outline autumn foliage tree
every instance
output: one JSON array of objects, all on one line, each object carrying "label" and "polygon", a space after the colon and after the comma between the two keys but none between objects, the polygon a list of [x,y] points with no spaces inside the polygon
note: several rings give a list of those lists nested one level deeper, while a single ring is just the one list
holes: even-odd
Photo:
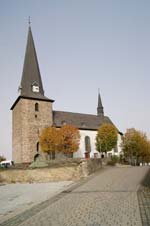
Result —
[{"label": "autumn foliage tree", "polygon": [[39,141],[42,151],[48,153],[46,154],[51,154],[49,153],[60,151],[61,138],[61,134],[60,134],[59,130],[54,127],[48,127],[43,129],[39,139]]},{"label": "autumn foliage tree", "polygon": [[133,128],[129,129],[128,128],[126,132],[124,135],[122,142],[122,149],[124,153],[125,158],[132,164],[137,164],[140,162],[145,162],[150,160],[150,143],[147,138],[145,133],[144,133]]},{"label": "autumn foliage tree", "polygon": [[73,153],[77,151],[79,147],[80,141],[80,135],[79,130],[75,127],[71,125],[65,125],[60,129],[61,139],[61,151],[64,153]]},{"label": "autumn foliage tree", "polygon": [[48,153],[48,154],[56,152],[61,152],[66,154],[68,153],[72,153],[77,151],[79,147],[80,140],[80,136],[79,131],[78,129],[71,125],[64,125],[59,129],[52,127],[44,128],[40,136],[39,142],[41,147],[42,151]]},{"label": "autumn foliage tree", "polygon": [[96,148],[98,152],[103,152],[107,153],[107,152],[112,150],[116,145],[117,143],[117,129],[111,124],[106,123],[102,125],[98,130],[96,137]]}]

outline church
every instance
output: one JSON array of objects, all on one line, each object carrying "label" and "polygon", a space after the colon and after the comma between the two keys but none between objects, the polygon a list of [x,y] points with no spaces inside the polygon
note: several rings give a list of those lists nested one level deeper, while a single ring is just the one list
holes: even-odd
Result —
[{"label": "church", "polygon": [[[80,132],[80,143],[79,150],[71,157],[78,158],[83,158],[87,156],[91,158],[95,157],[99,157],[100,155],[96,150],[95,143],[95,139],[97,132],[98,128],[104,123],[109,123],[113,124],[109,117],[105,116],[101,98],[99,92],[98,96],[97,115],[78,113],[59,111],[53,110],[53,106],[54,100],[50,99],[45,96],[37,57],[30,24],[29,26],[28,35],[24,62],[22,75],[21,82],[19,88],[19,95],[14,103],[11,108],[12,112],[12,155],[14,163],[29,163],[34,161],[36,156],[41,154],[39,142],[39,136],[43,128],[48,127],[53,125],[57,128],[61,128],[61,126],[67,124],[72,125],[78,128]],[[118,155],[121,151],[120,145],[122,133],[118,131],[118,141],[117,145],[109,154]]]}]

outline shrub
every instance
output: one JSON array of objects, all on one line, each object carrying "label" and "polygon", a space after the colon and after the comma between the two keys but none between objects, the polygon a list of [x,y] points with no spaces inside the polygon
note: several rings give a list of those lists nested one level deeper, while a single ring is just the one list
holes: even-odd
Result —
[{"label": "shrub", "polygon": [[119,157],[115,155],[114,155],[110,157],[112,158],[107,162],[107,165],[115,166],[118,161],[119,163]]},{"label": "shrub", "polygon": [[29,167],[30,168],[41,168],[48,167],[48,166],[47,162],[43,161],[36,161],[32,163],[31,163]]}]

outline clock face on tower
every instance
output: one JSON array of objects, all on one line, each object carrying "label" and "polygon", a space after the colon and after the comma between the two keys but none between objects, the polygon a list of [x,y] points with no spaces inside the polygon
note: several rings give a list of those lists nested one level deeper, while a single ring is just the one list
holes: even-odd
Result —
[{"label": "clock face on tower", "polygon": [[32,86],[32,91],[38,93],[39,91],[39,86],[35,85]]}]

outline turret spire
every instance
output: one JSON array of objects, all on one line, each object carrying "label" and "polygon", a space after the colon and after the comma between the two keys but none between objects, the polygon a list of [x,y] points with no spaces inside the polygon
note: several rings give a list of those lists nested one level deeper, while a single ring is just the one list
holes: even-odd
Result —
[{"label": "turret spire", "polygon": [[28,35],[26,49],[24,63],[22,77],[20,88],[21,93],[21,96],[29,97],[40,98],[44,97],[44,92],[41,77],[38,62],[35,48],[34,43],[33,37],[32,35],[30,17],[29,18],[29,22]]},{"label": "turret spire", "polygon": [[98,101],[97,114],[99,116],[104,116],[104,113],[101,99],[100,94],[99,88],[98,90]]}]

